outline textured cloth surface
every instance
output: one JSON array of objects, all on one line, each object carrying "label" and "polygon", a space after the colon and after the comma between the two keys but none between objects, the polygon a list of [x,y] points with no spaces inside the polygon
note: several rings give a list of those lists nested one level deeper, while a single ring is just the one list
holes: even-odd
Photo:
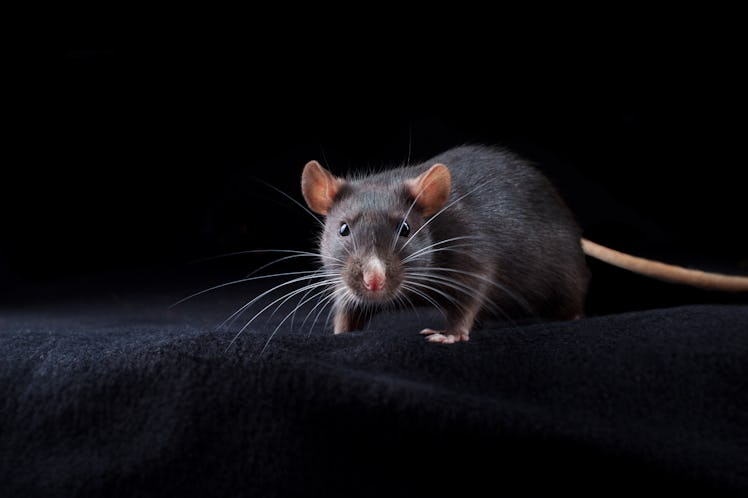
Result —
[{"label": "textured cloth surface", "polygon": [[229,347],[244,318],[228,329],[215,328],[241,301],[226,298],[168,309],[169,297],[153,294],[129,300],[103,298],[11,307],[0,313],[0,496],[343,496],[532,495],[539,492],[573,491],[596,496],[625,495],[640,491],[748,493],[748,306],[690,306],[588,318],[572,322],[515,324],[488,322],[466,343],[443,345],[427,343],[416,331],[439,320],[437,315],[412,311],[380,315],[365,331],[335,336],[322,326],[325,314],[311,327],[316,312],[301,326],[309,309],[283,324],[268,344],[268,339],[286,314],[262,315]]}]

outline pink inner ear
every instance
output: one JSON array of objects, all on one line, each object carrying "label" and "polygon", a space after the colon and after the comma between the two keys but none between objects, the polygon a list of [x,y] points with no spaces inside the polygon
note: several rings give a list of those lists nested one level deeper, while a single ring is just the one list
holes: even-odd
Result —
[{"label": "pink inner ear", "polygon": [[329,210],[340,187],[341,181],[324,168],[316,161],[311,161],[306,164],[302,174],[302,182],[301,180],[302,193],[308,205],[312,211],[325,216]]},{"label": "pink inner ear", "polygon": [[442,209],[448,200],[451,188],[451,175],[449,170],[444,164],[435,164],[427,171],[420,175],[416,178],[408,181],[407,185],[411,193],[416,199],[416,203],[421,209],[424,216],[430,216]]}]

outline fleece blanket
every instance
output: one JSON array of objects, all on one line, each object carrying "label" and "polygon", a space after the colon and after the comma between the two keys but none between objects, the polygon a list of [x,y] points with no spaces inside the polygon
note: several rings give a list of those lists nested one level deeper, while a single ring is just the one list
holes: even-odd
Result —
[{"label": "fleece blanket", "polygon": [[3,305],[0,318],[0,497],[56,496],[531,496],[569,492],[591,496],[628,496],[645,493],[732,495],[748,494],[748,306],[707,304],[613,314],[560,323],[484,323],[467,344],[428,344],[416,331],[440,319],[426,310],[383,313],[363,331],[334,336],[324,325],[325,314],[301,324],[309,309],[278,327],[287,313],[265,314],[230,344],[247,315],[226,329],[215,327],[258,289],[244,287],[241,295],[204,296],[169,310],[179,292],[73,297],[62,292],[54,299]]}]

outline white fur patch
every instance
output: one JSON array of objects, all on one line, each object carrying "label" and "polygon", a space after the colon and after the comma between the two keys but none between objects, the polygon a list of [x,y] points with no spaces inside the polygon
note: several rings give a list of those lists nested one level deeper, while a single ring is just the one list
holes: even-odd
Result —
[{"label": "white fur patch", "polygon": [[378,257],[374,256],[369,259],[366,266],[366,271],[371,273],[380,275],[385,276],[385,265]]}]

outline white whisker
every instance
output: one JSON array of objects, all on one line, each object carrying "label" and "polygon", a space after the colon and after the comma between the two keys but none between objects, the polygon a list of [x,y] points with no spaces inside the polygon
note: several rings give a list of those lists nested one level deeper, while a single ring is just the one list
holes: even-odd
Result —
[{"label": "white whisker", "polygon": [[[285,294],[267,305],[258,312],[239,330],[230,343],[227,348],[226,351],[231,347],[236,340],[251,323],[271,307],[275,305],[282,300],[287,298],[289,294]],[[291,291],[291,295],[297,295],[307,290],[307,287],[317,287],[328,286],[335,280],[328,280],[330,281],[317,282],[301,288]],[[245,305],[240,309],[245,309],[264,295],[265,295],[271,291],[267,291],[256,298],[255,298],[246,305]]]},{"label": "white whisker", "polygon": [[403,309],[407,309],[408,306],[410,306],[415,314],[418,321],[421,321],[421,317],[420,314],[412,301],[405,292],[399,292],[393,297],[392,306],[393,310]]},{"label": "white whisker", "polygon": [[[337,290],[332,291],[329,296],[324,297],[320,302],[324,303],[315,317],[314,321],[313,321],[309,331],[308,336],[311,334],[321,314],[329,305],[333,303],[337,292],[338,294],[339,289],[335,289]],[[305,318],[300,327],[302,330],[304,327],[304,325],[313,312],[316,307],[311,309]],[[330,313],[333,311],[331,307]]]},{"label": "white whisker", "polygon": [[299,207],[312,217],[315,221],[321,225],[323,229],[325,225],[314,213],[305,206],[291,196],[280,189],[262,180],[258,180],[259,182],[281,194],[290,200]]},{"label": "white whisker", "polygon": [[[448,287],[461,293],[471,297],[475,295],[476,291],[475,289],[459,283],[451,279],[437,275],[420,273],[408,273],[408,278],[412,280],[423,282],[424,281]],[[482,307],[488,307],[495,315],[499,314],[505,318],[510,319],[509,315],[500,308],[496,303],[484,299],[480,302]]]},{"label": "white whisker", "polygon": [[[257,296],[242,306],[225,320],[216,328],[220,329],[235,317],[236,317],[251,306],[256,302],[265,296],[283,287],[312,278],[318,278],[313,276],[306,276],[300,277],[285,282],[273,287]],[[331,279],[337,276],[330,274],[326,274],[322,273],[319,278],[327,278]],[[312,285],[323,284],[327,282],[327,281],[319,282]]]},{"label": "white whisker", "polygon": [[[296,313],[294,312],[294,314],[291,318],[291,321],[289,325],[291,331],[293,331]],[[298,302],[301,303],[313,289],[309,289],[301,298]],[[295,309],[295,311],[299,309],[299,304],[297,304],[297,306]],[[309,279],[306,284],[309,285],[310,281]]]},{"label": "white whisker", "polygon": [[433,215],[410,236],[406,242],[400,247],[400,251],[401,251],[414,239],[417,234],[427,226],[435,219],[449,208],[469,195],[473,193],[483,187],[490,182],[487,181],[480,184],[466,193],[458,197],[443,207]]},{"label": "white whisker", "polygon": [[[325,286],[329,285],[328,281],[310,283],[310,279],[307,280],[308,283],[297,291],[290,292],[285,295],[288,296],[276,306],[275,310],[268,316],[268,320],[273,318],[278,310],[282,308],[290,299],[296,296],[300,293],[307,289],[300,301],[306,302],[304,300],[309,293],[313,290],[318,288],[323,285]],[[303,303],[300,303],[295,306],[295,310],[299,308]],[[324,290],[312,296],[314,297],[324,292]],[[335,278],[334,275],[331,279]]]},{"label": "white whisker", "polygon": [[263,279],[294,275],[315,273],[320,270],[307,270],[305,271],[289,272],[267,275],[251,277],[247,277],[217,285],[203,290],[181,299],[168,307],[171,309],[180,304],[186,301],[208,292],[229,286],[256,280]]},{"label": "white whisker", "polygon": [[[320,292],[315,294],[309,298],[300,303],[297,307],[286,315],[280,322],[276,327],[268,338],[260,352],[259,355],[262,356],[264,352],[274,337],[277,332],[289,317],[294,314],[297,308],[316,298],[318,296],[322,294],[328,290],[324,289]],[[313,311],[323,301],[319,301],[312,310]]]},{"label": "white whisker", "polygon": [[427,289],[441,296],[455,306],[464,310],[466,308],[459,301],[445,292],[431,285],[427,284],[422,281],[416,280],[411,280],[409,283],[410,286],[416,286]]},{"label": "white whisker", "polygon": [[460,254],[467,254],[463,249],[471,247],[467,245],[461,244],[443,248],[438,248],[428,251],[419,254],[414,257],[410,256],[402,261],[406,264],[421,258],[424,258],[432,254],[435,254],[443,252],[454,252]]},{"label": "white whisker", "polygon": [[248,278],[253,276],[265,269],[273,265],[287,260],[301,257],[306,255],[290,255],[288,256],[282,257],[265,264],[257,268],[248,274],[247,277]]},{"label": "white whisker", "polygon": [[343,261],[332,256],[319,254],[314,252],[283,249],[259,249],[257,250],[245,250],[232,252],[203,258],[192,261],[190,264],[197,264],[217,259],[241,255],[271,253],[289,253],[301,255],[306,255],[310,257],[331,259],[343,263]]},{"label": "white whisker", "polygon": [[[324,328],[328,328],[330,320],[335,307],[331,306],[328,312],[325,322],[323,326]],[[316,318],[315,321],[310,329],[308,336],[312,336],[311,335],[313,328],[316,323]]]},{"label": "white whisker", "polygon": [[535,314],[528,302],[518,294],[514,292],[504,285],[496,281],[490,279],[478,273],[461,270],[453,268],[437,267],[413,267],[408,270],[421,270],[429,272],[445,272],[461,274],[484,282],[497,289],[498,289],[511,298],[533,317]]},{"label": "white whisker", "polygon": [[397,244],[398,237],[403,225],[406,221],[421,194],[420,192],[419,195],[414,198],[404,216],[402,220],[397,226],[396,230],[395,230],[390,249],[391,252],[394,252]]},{"label": "white whisker", "polygon": [[441,305],[432,298],[422,291],[413,287],[408,284],[403,284],[403,289],[404,289],[420,297],[426,301],[442,314],[446,321],[447,315],[445,311]]},{"label": "white whisker", "polygon": [[481,239],[477,236],[462,236],[458,237],[455,237],[437,242],[424,247],[414,252],[402,260],[403,265],[404,264],[424,254],[429,254],[432,252],[437,252],[441,250],[452,250],[456,248],[471,247],[464,244],[457,244],[442,248],[437,247],[441,245],[456,241],[470,239]]}]

